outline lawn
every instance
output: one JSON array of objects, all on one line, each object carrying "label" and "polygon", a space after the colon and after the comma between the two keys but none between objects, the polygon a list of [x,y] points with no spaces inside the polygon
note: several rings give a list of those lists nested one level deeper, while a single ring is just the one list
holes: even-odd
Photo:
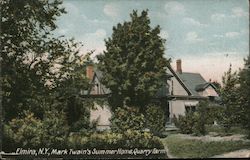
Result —
[{"label": "lawn", "polygon": [[227,134],[224,129],[222,127],[213,125],[214,126],[208,125],[210,126],[206,126],[208,132],[216,132],[218,135],[223,136],[227,135],[240,134],[247,134],[247,131],[244,129],[240,127],[232,127],[228,132]]},{"label": "lawn", "polygon": [[175,134],[172,134],[167,137],[162,139],[162,141],[165,147],[167,146],[168,149],[170,154],[176,157],[181,158],[206,158],[225,153],[241,149],[246,149],[250,148],[250,142],[240,141],[211,141],[207,142],[199,140],[186,139],[182,138]]}]

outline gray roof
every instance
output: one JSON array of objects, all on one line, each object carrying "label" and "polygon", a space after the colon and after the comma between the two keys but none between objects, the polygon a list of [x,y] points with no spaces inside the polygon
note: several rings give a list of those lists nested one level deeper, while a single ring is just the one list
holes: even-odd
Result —
[{"label": "gray roof", "polygon": [[177,73],[177,74],[182,81],[192,94],[192,95],[199,96],[199,93],[197,91],[197,86],[200,90],[201,86],[202,88],[208,84],[204,78],[198,73],[193,73],[183,72],[181,73]]},{"label": "gray roof", "polygon": [[[167,96],[169,94],[169,90],[168,86],[169,87],[167,83],[165,84],[167,85],[165,85],[158,90],[156,94],[156,97],[160,98],[163,97]],[[96,76],[96,77],[99,81],[100,83],[102,76],[103,78],[103,73],[95,67],[94,70],[94,76]],[[107,88],[103,85],[100,86],[102,90],[104,93],[105,94],[110,94],[111,92],[111,90]]]},{"label": "gray roof", "polygon": [[[94,71],[96,78],[99,80],[97,81],[101,81],[101,79],[103,76],[102,72],[98,70],[95,68],[94,67]],[[110,89],[107,88],[103,85],[100,86],[102,91],[103,91],[104,94],[108,94],[111,93]]]}]

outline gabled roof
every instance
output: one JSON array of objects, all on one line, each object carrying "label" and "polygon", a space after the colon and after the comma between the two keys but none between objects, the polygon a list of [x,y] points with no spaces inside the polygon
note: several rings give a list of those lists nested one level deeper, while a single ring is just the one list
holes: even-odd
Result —
[{"label": "gabled roof", "polygon": [[[101,79],[103,76],[102,72],[96,69],[98,68],[94,67],[94,75],[92,80],[92,84],[96,83],[95,82],[95,79],[97,79],[100,83],[101,84]],[[107,88],[103,85],[101,85],[100,86],[101,91],[105,94],[110,94],[111,93],[110,89]],[[91,87],[88,92],[89,95],[91,91]]]},{"label": "gabled roof", "polygon": [[167,67],[173,75],[182,86],[186,91],[187,91],[188,95],[192,95],[192,93],[190,89],[189,89],[178,75],[172,68],[169,64]]},{"label": "gabled roof", "polygon": [[207,83],[205,79],[198,73],[193,73],[183,72],[181,73],[176,73],[187,87],[187,88],[191,91],[192,95],[199,96],[199,93],[196,91],[199,91],[205,87],[205,88],[211,83]]},{"label": "gabled roof", "polygon": [[208,83],[201,84],[196,86],[195,89],[197,91],[202,91],[206,89],[207,87],[211,85],[214,89],[215,89],[211,83],[207,82]]},{"label": "gabled roof", "polygon": [[[172,74],[186,91],[187,91],[188,95],[188,96],[201,97],[198,92],[199,91],[201,91],[205,89],[211,85],[216,91],[216,87],[212,84],[207,82],[206,81],[199,73],[191,73],[185,72],[179,73],[174,71],[170,65],[167,66],[167,67]],[[169,95],[169,86],[163,86],[163,87],[159,89],[156,95],[156,97],[163,97]],[[100,81],[103,76],[102,72],[100,71],[95,67],[94,70],[94,76],[92,82],[93,84],[95,80],[96,78],[100,83]],[[107,88],[103,85],[100,86],[104,94],[109,94],[111,93],[110,89]]]}]

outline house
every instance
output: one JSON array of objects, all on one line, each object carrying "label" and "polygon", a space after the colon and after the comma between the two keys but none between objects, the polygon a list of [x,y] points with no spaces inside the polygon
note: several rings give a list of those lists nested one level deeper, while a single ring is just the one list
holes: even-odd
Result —
[{"label": "house", "polygon": [[[195,110],[196,105],[202,100],[206,100],[215,101],[218,97],[218,93],[216,92],[216,88],[212,83],[208,82],[198,73],[182,72],[181,60],[180,59],[176,61],[176,70],[175,72],[171,66],[167,66],[167,73],[172,77],[165,83],[167,84],[158,90],[156,97],[159,101],[164,101],[163,106],[165,109],[165,113],[168,118],[167,123],[172,123],[172,119],[174,116],[185,115],[185,113]],[[100,81],[103,76],[101,72],[97,70],[94,66],[91,65],[87,67],[87,76],[91,81],[93,87],[88,91],[88,95],[97,98],[104,98],[108,96],[111,92],[111,91],[103,85]],[[100,130],[109,128],[110,124],[109,120],[112,115],[111,111],[107,103],[102,106],[95,104],[95,110],[91,110],[90,116],[90,120],[93,121],[98,120],[98,127]]]},{"label": "house", "polygon": [[176,61],[176,71],[174,71],[170,65],[168,68],[167,73],[171,75],[172,75],[172,77],[168,82],[170,94],[166,96],[170,99],[169,100],[166,109],[169,110],[169,119],[170,123],[175,114],[175,116],[181,115],[185,115],[185,112],[188,112],[194,110],[199,101],[209,99],[207,100],[213,101],[217,100],[219,96],[216,90],[216,87],[210,82],[208,82],[198,73],[182,72],[181,60],[180,59]]}]

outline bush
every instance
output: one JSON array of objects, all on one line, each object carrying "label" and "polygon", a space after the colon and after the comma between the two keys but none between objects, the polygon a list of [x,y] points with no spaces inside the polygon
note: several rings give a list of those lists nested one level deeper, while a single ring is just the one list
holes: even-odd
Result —
[{"label": "bush", "polygon": [[193,133],[193,128],[195,123],[195,119],[194,118],[193,113],[186,113],[186,114],[184,117],[183,115],[179,115],[179,116],[177,119],[175,116],[174,120],[175,126],[180,129],[180,132],[184,134],[189,134]]},{"label": "bush", "polygon": [[180,129],[181,133],[187,134],[191,134],[194,133],[197,135],[204,135],[207,133],[206,128],[206,124],[211,124],[211,120],[212,121],[209,115],[213,115],[210,113],[209,112],[208,103],[206,102],[200,102],[197,107],[196,111],[194,112],[190,112],[185,114],[185,116],[180,115],[178,118],[178,120],[174,115],[174,119],[173,120],[177,128],[178,127]]},{"label": "bush", "polygon": [[68,135],[69,131],[69,128],[67,124],[66,117],[64,112],[59,112],[55,110],[51,110],[53,111],[46,111],[42,123],[43,132],[42,136],[42,140],[43,146],[49,147],[60,148],[65,148],[66,143],[66,139]]},{"label": "bush", "polygon": [[194,116],[195,124],[194,123],[194,128],[193,132],[197,135],[205,135],[207,133],[205,125],[209,123],[210,123],[211,120],[210,119],[208,115],[209,115],[209,111],[208,104],[207,102],[203,102],[203,101],[199,103],[197,107],[197,111],[195,112],[193,116]]},{"label": "bush", "polygon": [[98,148],[96,149],[110,149],[115,148],[118,146],[122,147],[122,144],[118,144],[122,142],[122,134],[118,133],[102,132],[104,133],[94,133],[88,134],[81,132],[83,133],[71,133],[68,138],[68,143],[69,147],[77,149]]},{"label": "bush", "polygon": [[154,105],[150,105],[149,107],[148,105],[145,115],[146,123],[146,127],[150,129],[151,133],[152,133],[157,136],[161,136],[163,131],[165,130],[165,119],[164,112],[162,108]]},{"label": "bush", "polygon": [[55,111],[51,111],[45,112],[44,119],[42,120],[39,119],[33,116],[35,115],[29,111],[25,111],[23,117],[16,119],[11,120],[9,123],[4,126],[4,139],[3,148],[7,151],[14,151],[17,147],[28,148],[33,148],[35,149],[43,147],[65,148],[66,142],[66,138],[68,134],[68,127],[66,121],[65,114],[61,112]]},{"label": "bush", "polygon": [[142,130],[144,127],[145,122],[144,117],[145,116],[141,113],[139,111],[137,108],[130,107],[126,107],[120,108],[119,106],[114,112],[111,118],[111,127],[112,131],[120,133],[122,133],[128,130],[128,129],[135,130]]},{"label": "bush", "polygon": [[3,143],[3,147],[5,150],[10,152],[15,150],[18,145],[18,147],[29,148],[37,148],[41,147],[41,138],[44,131],[43,130],[42,125],[42,121],[34,117],[34,114],[30,112],[26,111],[24,113],[24,117],[19,119],[14,119],[4,126],[4,132],[3,137],[4,135]]},{"label": "bush", "polygon": [[141,132],[137,130],[128,130],[124,133],[123,137],[123,141],[126,143],[123,146],[126,148],[141,148],[145,149],[160,148],[164,148],[163,145],[158,137],[152,135],[151,133],[147,132]]},{"label": "bush", "polygon": [[116,133],[108,132],[98,133],[94,133],[87,135],[84,133],[71,133],[68,139],[68,141],[69,147],[77,149],[95,148],[100,149],[116,149],[121,148],[125,149],[138,148],[144,148],[142,149],[151,148],[157,148],[162,149],[163,145],[158,137],[153,136],[151,133],[147,132],[143,132],[136,130],[128,130],[123,133]]}]

